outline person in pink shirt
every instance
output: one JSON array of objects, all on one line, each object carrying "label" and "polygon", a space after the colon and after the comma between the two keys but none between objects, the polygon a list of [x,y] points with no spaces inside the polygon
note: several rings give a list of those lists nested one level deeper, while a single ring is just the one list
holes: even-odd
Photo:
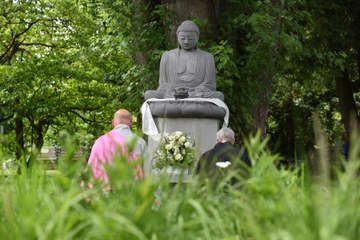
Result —
[{"label": "person in pink shirt", "polygon": [[[114,115],[112,122],[112,130],[98,138],[95,142],[91,150],[91,153],[87,163],[87,169],[91,169],[92,173],[89,179],[88,187],[92,189],[94,180],[102,181],[103,187],[103,191],[107,191],[110,190],[109,178],[106,172],[105,165],[111,165],[116,156],[125,156],[130,161],[139,161],[134,170],[134,176],[135,180],[141,179],[143,176],[143,170],[141,166],[141,157],[147,154],[147,146],[144,140],[132,132],[131,128],[132,126],[132,118],[130,112],[125,109],[119,109]],[[127,148],[132,144],[135,144],[131,151]],[[84,182],[82,182],[81,186],[85,186]],[[123,159],[122,157],[117,159]]]}]

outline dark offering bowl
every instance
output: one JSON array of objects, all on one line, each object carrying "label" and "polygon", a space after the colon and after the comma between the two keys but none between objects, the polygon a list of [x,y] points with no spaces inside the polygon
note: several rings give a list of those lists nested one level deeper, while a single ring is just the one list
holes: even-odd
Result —
[{"label": "dark offering bowl", "polygon": [[175,88],[175,92],[174,95],[175,99],[181,99],[188,98],[189,96],[189,88],[183,87],[178,87],[180,88]]}]

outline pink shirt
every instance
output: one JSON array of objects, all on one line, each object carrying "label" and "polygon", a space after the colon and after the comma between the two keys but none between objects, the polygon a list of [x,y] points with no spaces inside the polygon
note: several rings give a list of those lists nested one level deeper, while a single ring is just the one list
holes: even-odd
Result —
[{"label": "pink shirt", "polygon": [[[92,148],[90,156],[87,164],[92,170],[92,176],[88,185],[89,189],[93,187],[92,180],[95,178],[103,182],[104,184],[104,190],[110,190],[110,187],[108,183],[109,179],[104,166],[107,164],[111,165],[114,158],[116,154],[124,156],[130,161],[134,161],[138,160],[134,152],[128,154],[125,144],[125,138],[120,135],[117,130],[113,130],[98,138]],[[142,179],[143,175],[142,169],[139,162],[139,165],[136,166],[134,176],[135,180]]]}]

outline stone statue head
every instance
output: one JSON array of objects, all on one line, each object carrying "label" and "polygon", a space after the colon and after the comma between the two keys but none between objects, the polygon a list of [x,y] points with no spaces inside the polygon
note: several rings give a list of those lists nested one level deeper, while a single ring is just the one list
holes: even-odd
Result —
[{"label": "stone statue head", "polygon": [[179,45],[180,48],[187,50],[189,50],[197,47],[198,40],[199,38],[199,28],[191,21],[190,20],[186,20],[178,27],[177,32],[177,38]]},{"label": "stone statue head", "polygon": [[193,22],[190,20],[186,20],[181,23],[181,24],[178,28],[176,33],[177,33],[178,36],[179,32],[183,31],[188,32],[196,32],[198,37],[199,37],[199,33],[200,34],[198,26]]}]

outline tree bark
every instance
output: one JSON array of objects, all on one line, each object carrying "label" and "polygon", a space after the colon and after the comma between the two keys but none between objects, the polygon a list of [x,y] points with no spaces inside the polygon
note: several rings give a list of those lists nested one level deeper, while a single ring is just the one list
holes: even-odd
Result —
[{"label": "tree bark", "polygon": [[171,29],[170,35],[171,35],[172,42],[174,46],[177,44],[176,35],[176,31],[178,26],[185,20],[189,20],[193,18],[198,18],[206,21],[211,27],[208,32],[203,32],[205,31],[200,32],[200,38],[208,39],[216,35],[217,25],[218,21],[217,17],[219,14],[220,6],[219,1],[187,0],[162,0],[162,3],[167,5],[169,9],[176,12],[176,17],[173,24],[170,29]]},{"label": "tree bark", "polygon": [[352,85],[347,69],[345,69],[340,76],[339,76],[335,78],[336,84],[336,92],[339,98],[339,109],[342,116],[342,120],[345,127],[347,139],[348,140],[350,139],[351,131],[351,126],[352,122],[358,120],[356,119],[357,115],[357,109],[355,101],[353,97]]},{"label": "tree bark", "polygon": [[[277,46],[271,51],[272,59],[271,59],[272,63],[269,68],[264,70],[262,75],[263,81],[263,87],[260,91],[259,97],[260,95],[259,103],[257,107],[254,112],[254,127],[262,132],[262,137],[266,137],[266,125],[269,108],[270,102],[270,98],[272,90],[272,86],[274,81],[274,70],[277,64],[276,57],[278,50]],[[278,38],[280,32],[281,26],[281,15],[280,13],[284,6],[281,0],[273,0],[272,4],[275,10],[273,15],[275,19],[273,29],[275,39]]]},{"label": "tree bark", "polygon": [[33,127],[35,131],[36,135],[35,142],[35,146],[38,151],[41,151],[41,149],[44,143],[44,132],[45,134],[47,130],[42,130],[45,128],[47,129],[47,127],[43,125],[38,125]]},{"label": "tree bark", "polygon": [[15,138],[17,145],[16,152],[15,152],[17,160],[18,159],[20,159],[23,154],[25,149],[24,148],[24,126],[22,118],[18,117],[16,117],[15,120],[15,132],[16,136]]},{"label": "tree bark", "polygon": [[142,23],[146,18],[143,16],[145,15],[143,11],[144,11],[145,7],[142,6],[147,6],[149,2],[145,0],[132,0],[134,15],[133,13],[132,23],[133,27],[135,30],[135,39],[134,43],[135,45],[135,49],[137,49],[137,52],[135,53],[135,57],[138,63],[142,65],[146,63],[147,59],[146,53],[143,51],[140,42],[140,34],[138,30],[142,24]]}]

